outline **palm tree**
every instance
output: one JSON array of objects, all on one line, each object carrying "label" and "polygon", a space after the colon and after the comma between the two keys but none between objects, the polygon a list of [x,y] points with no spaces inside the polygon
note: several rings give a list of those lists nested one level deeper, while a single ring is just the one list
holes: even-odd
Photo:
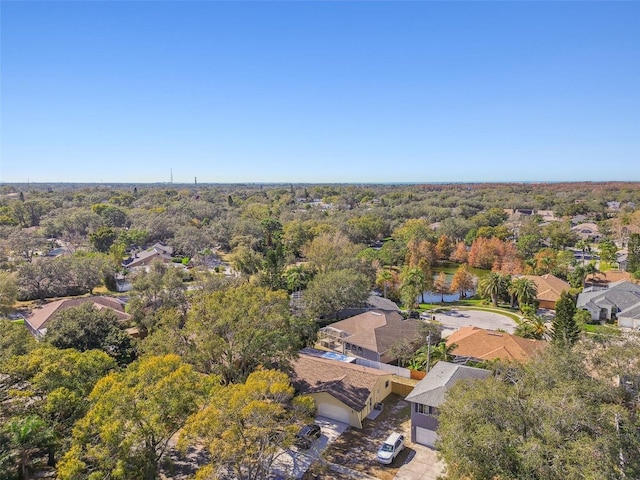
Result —
[{"label": "palm tree", "polygon": [[439,361],[450,361],[452,358],[451,352],[458,346],[455,344],[447,345],[445,341],[443,341],[433,346],[423,345],[416,351],[414,357],[409,363],[412,369],[417,370],[426,370],[427,364],[429,362],[429,369]]},{"label": "palm tree", "polygon": [[[18,479],[23,480],[30,478],[30,472],[32,465],[33,455],[43,448],[50,448],[54,438],[53,432],[39,416],[33,415],[28,417],[19,419],[11,420],[7,425],[7,431],[9,435],[9,444],[17,454],[18,460]],[[53,463],[51,457],[49,463]]]},{"label": "palm tree", "polygon": [[310,273],[304,266],[300,265],[291,267],[285,272],[286,281],[288,290],[292,293],[299,291],[304,288],[305,288],[310,279]]},{"label": "palm tree", "polygon": [[411,267],[404,270],[401,277],[402,283],[401,287],[403,303],[409,308],[413,308],[416,304],[418,295],[423,293],[426,282],[424,273],[419,267]]},{"label": "palm tree", "polygon": [[585,251],[590,251],[590,245],[588,241],[584,240],[579,240],[576,244],[577,248],[581,249],[582,253],[582,264],[584,267],[585,261]]},{"label": "palm tree", "polygon": [[496,272],[492,272],[482,279],[479,284],[479,292],[482,296],[491,298],[494,307],[498,307],[498,299],[504,291],[505,281],[505,276],[502,275]]},{"label": "palm tree", "polygon": [[528,317],[525,317],[521,323],[516,327],[515,334],[524,338],[535,339],[541,340],[547,338],[549,334],[549,330],[547,325],[542,317],[534,314]]},{"label": "palm tree", "polygon": [[391,271],[387,269],[382,269],[377,273],[376,283],[383,286],[383,297],[387,299],[388,289],[394,282],[395,276]]},{"label": "palm tree", "polygon": [[535,302],[537,295],[537,286],[534,281],[531,280],[524,277],[519,277],[512,281],[509,288],[509,293],[512,297],[512,299],[516,298],[521,311],[524,305],[531,305]]}]

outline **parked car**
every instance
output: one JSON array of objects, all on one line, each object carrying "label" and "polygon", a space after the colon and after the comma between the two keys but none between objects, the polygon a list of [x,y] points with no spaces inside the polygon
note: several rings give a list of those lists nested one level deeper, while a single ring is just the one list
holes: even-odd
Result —
[{"label": "parked car", "polygon": [[314,440],[320,438],[321,434],[321,430],[319,426],[314,424],[306,425],[296,434],[295,445],[301,448],[305,449],[309,449]]},{"label": "parked car", "polygon": [[377,461],[383,464],[391,464],[396,457],[402,451],[404,447],[404,436],[400,434],[396,433],[392,433],[385,441],[379,449],[377,453]]}]

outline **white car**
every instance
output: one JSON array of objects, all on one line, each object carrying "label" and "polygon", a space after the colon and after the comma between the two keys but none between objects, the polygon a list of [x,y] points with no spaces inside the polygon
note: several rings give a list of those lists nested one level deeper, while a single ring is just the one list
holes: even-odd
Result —
[{"label": "white car", "polygon": [[404,446],[404,436],[400,434],[396,433],[392,433],[385,441],[379,449],[377,453],[377,462],[384,464],[391,464],[398,454],[403,450]]}]

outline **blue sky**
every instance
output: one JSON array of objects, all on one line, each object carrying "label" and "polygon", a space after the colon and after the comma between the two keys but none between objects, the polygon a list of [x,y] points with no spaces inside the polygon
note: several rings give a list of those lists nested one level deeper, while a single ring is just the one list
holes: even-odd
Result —
[{"label": "blue sky", "polygon": [[174,182],[297,182],[420,182],[640,180],[640,2],[248,2],[6,1],[0,1],[1,36],[0,173],[1,182],[168,182],[172,169]]}]

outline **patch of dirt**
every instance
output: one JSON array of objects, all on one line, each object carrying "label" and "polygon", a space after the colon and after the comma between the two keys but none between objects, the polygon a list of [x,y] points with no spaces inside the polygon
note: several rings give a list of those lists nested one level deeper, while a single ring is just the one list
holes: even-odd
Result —
[{"label": "patch of dirt", "polygon": [[[411,443],[410,404],[398,395],[392,394],[383,401],[384,407],[382,413],[374,420],[365,420],[361,430],[350,427],[328,447],[323,456],[326,461],[347,467],[381,480],[392,480],[411,452]],[[391,465],[382,465],[377,462],[376,457],[377,450],[391,432],[397,432],[405,435],[405,448],[398,456]],[[327,473],[321,472],[315,477],[309,474],[305,479],[341,479],[338,473],[333,471]]]}]

